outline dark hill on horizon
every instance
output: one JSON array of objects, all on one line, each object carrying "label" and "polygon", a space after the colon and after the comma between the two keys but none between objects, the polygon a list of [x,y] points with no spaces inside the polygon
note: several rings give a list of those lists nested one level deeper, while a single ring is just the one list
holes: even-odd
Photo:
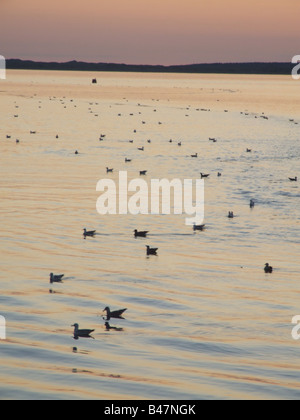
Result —
[{"label": "dark hill on horizon", "polygon": [[180,65],[162,66],[164,65],[134,65],[110,63],[93,63],[74,61],[65,62],[61,63],[57,62],[40,62],[28,60],[12,59],[8,59],[6,62],[7,69],[42,70],[80,71],[101,72],[135,72],[180,73],[211,73],[234,74],[247,74],[270,75],[290,75],[294,66],[292,63],[268,63],[261,62],[239,63],[222,63],[202,64]]}]

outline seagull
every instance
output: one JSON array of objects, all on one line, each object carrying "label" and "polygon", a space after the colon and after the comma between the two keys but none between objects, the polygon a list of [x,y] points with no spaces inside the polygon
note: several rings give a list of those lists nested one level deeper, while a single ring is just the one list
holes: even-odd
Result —
[{"label": "seagull", "polygon": [[147,255],[157,255],[157,252],[158,248],[149,248],[151,247],[147,245],[146,247],[147,249]]},{"label": "seagull", "polygon": [[108,307],[106,307],[103,312],[107,311],[106,312],[107,316],[106,320],[108,321],[112,318],[124,319],[122,315],[127,309],[127,308],[119,310],[114,311],[110,311],[110,308]]},{"label": "seagull", "polygon": [[86,228],[83,229],[84,231],[83,235],[86,237],[87,236],[93,237],[96,233],[96,230],[92,231],[87,231]]},{"label": "seagull", "polygon": [[205,224],[197,225],[194,223],[193,228],[194,231],[199,230],[199,231],[203,231],[205,227]]},{"label": "seagull", "polygon": [[92,329],[94,330],[88,329],[79,329],[79,326],[76,322],[75,324],[71,326],[74,327],[74,338],[78,339],[80,337],[91,338],[93,338],[89,335],[96,330]]},{"label": "seagull", "polygon": [[135,228],[134,232],[134,236],[137,237],[146,237],[148,233],[148,231],[137,231]]},{"label": "seagull", "polygon": [[203,178],[207,178],[211,175],[207,174],[200,173],[201,177],[201,179]]},{"label": "seagull", "polygon": [[270,266],[269,263],[266,263],[264,269],[265,273],[272,273],[273,271],[273,267]]},{"label": "seagull", "polygon": [[58,283],[62,282],[62,278],[64,277],[64,274],[60,275],[55,275],[52,273],[50,273],[50,283]]},{"label": "seagull", "polygon": [[297,182],[298,178],[297,180],[297,177],[293,178],[289,178],[290,181]]}]

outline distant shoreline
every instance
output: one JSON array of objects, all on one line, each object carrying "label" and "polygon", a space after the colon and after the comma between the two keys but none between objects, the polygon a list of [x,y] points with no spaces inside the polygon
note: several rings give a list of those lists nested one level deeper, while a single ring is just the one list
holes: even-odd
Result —
[{"label": "distant shoreline", "polygon": [[61,63],[57,62],[41,62],[29,60],[11,59],[7,59],[6,64],[6,69],[31,70],[72,71],[107,72],[128,72],[161,73],[188,73],[199,74],[204,73],[225,74],[241,74],[264,75],[290,75],[294,65],[291,63],[275,63],[261,62],[239,63],[222,63],[202,64],[180,65],[162,66],[164,65],[136,65],[109,63],[93,63],[74,61],[65,62]]}]

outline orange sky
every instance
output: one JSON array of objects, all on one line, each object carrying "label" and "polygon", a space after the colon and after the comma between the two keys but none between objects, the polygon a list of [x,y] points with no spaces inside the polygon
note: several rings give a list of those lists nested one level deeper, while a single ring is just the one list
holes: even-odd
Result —
[{"label": "orange sky", "polygon": [[121,62],[139,64],[185,64],[206,62],[251,61],[290,61],[293,56],[300,53],[300,32],[299,28],[300,0],[252,0],[248,2],[244,0],[82,0],[0,0],[0,54],[8,58],[20,58],[47,61],[51,60],[66,61],[74,59],[97,62]]}]

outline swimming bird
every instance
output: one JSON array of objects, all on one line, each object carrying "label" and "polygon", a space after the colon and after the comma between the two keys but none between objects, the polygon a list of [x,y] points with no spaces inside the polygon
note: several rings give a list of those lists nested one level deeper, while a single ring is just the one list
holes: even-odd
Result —
[{"label": "swimming bird", "polygon": [[295,178],[289,178],[290,181],[297,182],[298,178],[297,180],[297,177],[293,177]]},{"label": "swimming bird", "polygon": [[124,319],[122,315],[127,309],[127,308],[119,310],[113,311],[111,311],[109,307],[106,307],[103,312],[106,312],[107,317],[106,318],[107,322],[108,321],[112,318]]},{"label": "swimming bird", "polygon": [[93,338],[89,335],[96,330],[92,329],[94,330],[88,329],[79,329],[79,326],[76,322],[75,324],[71,326],[74,327],[74,338],[82,337],[85,338]]},{"label": "swimming bird", "polygon": [[234,218],[234,213],[231,211],[229,211],[228,216],[228,218]]},{"label": "swimming bird", "polygon": [[87,231],[86,228],[83,229],[84,231],[83,235],[86,237],[87,236],[93,237],[96,233],[96,230],[91,231]]},{"label": "swimming bird", "polygon": [[270,266],[269,263],[266,263],[264,269],[265,273],[272,273],[273,271],[273,267]]},{"label": "swimming bird", "polygon": [[128,158],[125,158],[125,163],[131,162],[132,160]]},{"label": "swimming bird", "polygon": [[183,144],[180,142],[178,142],[178,146],[181,146]]},{"label": "swimming bird", "polygon": [[64,274],[60,275],[55,275],[52,273],[50,273],[50,283],[58,283],[62,282],[62,278],[64,277]]},{"label": "swimming bird", "polygon": [[220,172],[218,172],[217,176],[220,177],[222,176],[222,173]]},{"label": "swimming bird", "polygon": [[147,245],[146,248],[147,248],[146,253],[147,251],[147,255],[157,255],[157,252],[158,248],[149,248],[151,247]]},{"label": "swimming bird", "polygon": [[138,150],[143,151],[144,151],[144,147],[138,147]]},{"label": "swimming bird", "polygon": [[250,201],[250,208],[254,208],[255,204],[255,202],[252,198]]},{"label": "swimming bird", "polygon": [[251,153],[252,151],[252,149],[247,148],[246,151],[247,153]]},{"label": "swimming bird", "polygon": [[203,231],[205,227],[205,224],[197,225],[194,223],[193,228],[194,231],[199,230],[199,231]]},{"label": "swimming bird", "polygon": [[198,154],[196,152],[195,154],[190,156],[193,158],[197,158],[198,156]]},{"label": "swimming bird", "polygon": [[146,175],[147,171],[148,170],[144,170],[139,172],[140,176],[145,175]]},{"label": "swimming bird", "polygon": [[207,178],[211,175],[210,174],[206,174],[200,173],[201,177],[201,180],[203,178]]},{"label": "swimming bird", "polygon": [[107,173],[112,172],[113,172],[113,168],[110,168],[106,167],[106,171]]},{"label": "swimming bird", "polygon": [[148,233],[148,231],[137,231],[137,229],[135,229],[134,232],[134,236],[137,237],[146,237]]}]

